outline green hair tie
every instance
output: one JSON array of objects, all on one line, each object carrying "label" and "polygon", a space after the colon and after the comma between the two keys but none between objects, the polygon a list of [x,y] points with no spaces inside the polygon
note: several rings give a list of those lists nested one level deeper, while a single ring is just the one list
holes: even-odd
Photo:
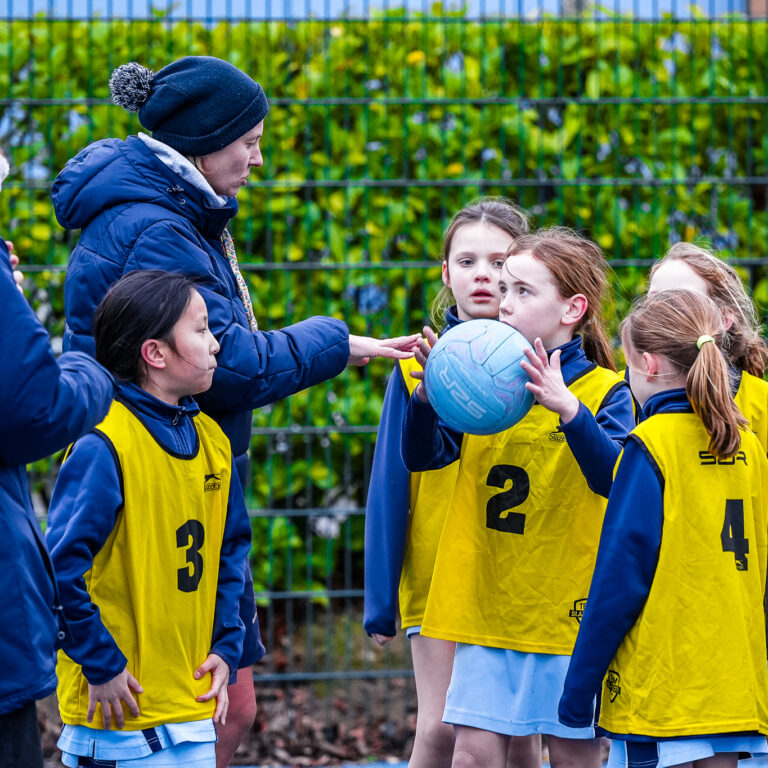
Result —
[{"label": "green hair tie", "polygon": [[714,337],[707,335],[701,335],[697,340],[696,345],[700,351],[703,345],[708,342],[716,343]]}]

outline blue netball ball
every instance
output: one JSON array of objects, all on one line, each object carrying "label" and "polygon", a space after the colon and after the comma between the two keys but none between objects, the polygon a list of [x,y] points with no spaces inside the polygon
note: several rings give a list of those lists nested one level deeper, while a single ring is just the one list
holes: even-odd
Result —
[{"label": "blue netball ball", "polygon": [[440,418],[453,429],[470,434],[487,435],[504,431],[522,419],[531,408],[534,398],[524,385],[531,380],[519,364],[525,359],[524,349],[532,347],[522,334],[508,325],[496,320],[481,319],[466,321],[445,332],[439,339],[429,354],[425,370],[425,382],[430,402]]}]

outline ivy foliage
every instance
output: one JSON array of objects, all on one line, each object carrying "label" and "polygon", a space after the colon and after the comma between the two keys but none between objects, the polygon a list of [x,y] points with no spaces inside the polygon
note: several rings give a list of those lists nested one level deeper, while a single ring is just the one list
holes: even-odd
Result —
[{"label": "ivy foliage", "polygon": [[[178,56],[193,54],[221,56],[259,79],[272,103],[263,141],[265,163],[239,197],[241,209],[232,229],[262,329],[275,329],[317,313],[345,318],[353,333],[396,335],[420,329],[440,282],[437,258],[446,219],[479,194],[505,195],[528,208],[538,225],[561,223],[585,230],[615,261],[615,296],[606,310],[614,325],[644,286],[647,264],[676,240],[702,238],[739,264],[761,307],[768,305],[766,189],[768,24],[737,18],[642,21],[610,14],[602,18],[468,21],[436,4],[429,15],[391,11],[366,20],[227,23],[172,22],[159,13],[153,20],[15,21],[0,26],[0,141],[10,152],[14,171],[4,190],[0,224],[26,263],[36,265],[37,303],[55,339],[63,329],[62,272],[74,237],[56,224],[49,200],[50,183],[65,162],[91,141],[140,131],[136,117],[110,104],[107,84],[112,68],[132,60],[157,70]],[[250,505],[259,511],[302,510],[303,517],[257,518],[254,546],[257,591],[278,588],[323,590],[359,561],[338,559],[362,548],[362,517],[374,433],[390,366],[379,362],[256,413]]]}]

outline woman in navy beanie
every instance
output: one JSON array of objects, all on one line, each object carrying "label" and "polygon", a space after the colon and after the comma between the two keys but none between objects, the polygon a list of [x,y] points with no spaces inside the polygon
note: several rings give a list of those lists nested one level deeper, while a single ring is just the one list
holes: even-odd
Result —
[{"label": "woman in navy beanie", "polygon": [[[218,58],[190,56],[177,60],[155,73],[134,62],[116,68],[109,85],[115,103],[138,114],[140,124],[152,134],[96,141],[70,160],[54,182],[52,196],[57,219],[66,229],[81,229],[81,236],[71,255],[65,282],[65,349],[93,352],[92,314],[109,287],[125,273],[141,268],[181,272],[197,279],[208,308],[210,329],[221,346],[212,388],[198,399],[201,408],[218,421],[230,440],[242,481],[247,476],[252,410],[338,375],[349,364],[362,365],[375,356],[407,358],[415,336],[385,341],[351,335],[343,321],[328,317],[314,317],[277,331],[261,332],[226,224],[238,212],[237,195],[253,168],[264,164],[259,146],[269,105],[261,85],[232,65]],[[229,687],[230,711],[226,726],[218,732],[217,767],[226,767],[256,714],[251,665],[263,656],[249,567],[246,588],[239,611],[247,632],[237,682]],[[109,738],[139,738],[126,722],[127,733],[104,733]],[[185,551],[169,549],[169,558],[184,558]],[[93,736],[84,729],[83,743]]]}]

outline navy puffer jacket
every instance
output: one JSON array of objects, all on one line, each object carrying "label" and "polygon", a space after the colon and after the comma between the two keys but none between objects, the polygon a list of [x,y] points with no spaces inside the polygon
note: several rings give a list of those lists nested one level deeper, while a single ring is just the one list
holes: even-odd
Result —
[{"label": "navy puffer jacket", "polygon": [[72,253],[65,281],[66,328],[63,348],[93,352],[92,314],[109,287],[127,272],[138,269],[159,269],[184,273],[202,279],[201,292],[208,306],[210,329],[221,345],[212,389],[196,398],[203,410],[217,420],[230,439],[235,457],[243,455],[250,445],[251,411],[339,374],[346,365],[349,353],[349,332],[344,322],[328,317],[315,317],[275,332],[251,332],[236,284],[220,240],[223,230],[238,209],[236,198],[229,199],[223,208],[211,207],[202,192],[161,162],[140,138],[132,136],[125,140],[111,139],[94,142],[69,161],[54,183],[52,195],[57,220],[66,229],[83,229]]},{"label": "navy puffer jacket", "polygon": [[0,401],[4,405],[0,423],[0,572],[0,656],[3,660],[3,673],[0,677],[0,715],[11,712],[52,692],[55,687],[55,645],[64,625],[57,625],[57,588],[47,549],[33,511],[25,468],[26,463],[36,461],[64,447],[100,422],[106,414],[115,391],[112,377],[88,355],[70,352],[56,360],[50,350],[48,335],[14,283],[7,250],[0,237],[0,323],[4,363],[0,384]]}]

